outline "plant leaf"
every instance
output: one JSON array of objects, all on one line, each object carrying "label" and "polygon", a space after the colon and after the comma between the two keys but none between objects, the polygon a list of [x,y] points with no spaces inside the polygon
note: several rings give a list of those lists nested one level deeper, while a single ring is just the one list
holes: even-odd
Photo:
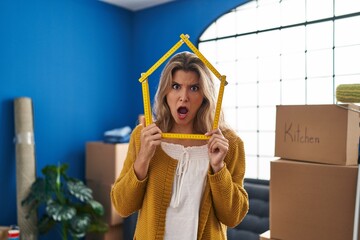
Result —
[{"label": "plant leaf", "polygon": [[66,172],[68,168],[68,164],[66,163],[64,163],[58,166],[56,165],[49,165],[45,166],[42,170],[43,175],[46,176],[51,175],[55,175],[55,177],[58,171],[58,168],[60,168],[60,172],[62,175]]},{"label": "plant leaf", "polygon": [[22,200],[22,205],[34,204],[32,203],[35,201],[41,201],[42,199],[46,199],[44,196],[46,195],[45,188],[45,183],[44,179],[40,178],[38,178],[32,183],[29,194]]},{"label": "plant leaf", "polygon": [[37,225],[38,227],[39,233],[42,234],[47,233],[56,223],[51,217],[47,215],[43,215],[39,221]]},{"label": "plant leaf", "polygon": [[66,183],[71,194],[81,201],[84,202],[85,202],[93,198],[92,194],[92,190],[85,185],[82,181],[70,181]]},{"label": "plant leaf", "polygon": [[51,200],[51,192],[47,191],[46,186],[46,181],[42,178],[37,178],[33,183],[27,196],[21,202],[22,206],[29,206],[29,211],[26,217],[29,217],[32,213],[36,211],[39,206],[46,203],[50,198]]},{"label": "plant leaf", "polygon": [[[85,236],[87,232],[107,232],[108,226],[101,217],[104,213],[104,209],[101,204],[93,199],[92,190],[84,184],[81,180],[67,176],[66,171],[69,165],[63,164],[61,165],[48,165],[41,170],[45,178],[37,178],[31,187],[28,195],[22,200],[22,204],[30,206],[28,214],[41,210],[42,215],[38,223],[38,229],[40,234],[45,233],[57,226],[64,226],[65,231],[71,235],[73,239],[79,239]],[[57,180],[59,184],[56,186]]]},{"label": "plant leaf", "polygon": [[86,233],[87,232],[74,232],[71,228],[69,231],[73,238],[80,238],[85,237]]},{"label": "plant leaf", "polygon": [[86,214],[82,214],[84,215],[75,216],[70,222],[72,230],[77,233],[83,232],[85,233],[87,229],[91,222],[91,220],[90,215]]},{"label": "plant leaf", "polygon": [[104,208],[101,203],[100,203],[97,201],[93,200],[89,200],[88,202],[91,207],[97,215],[102,216],[104,215]]},{"label": "plant leaf", "polygon": [[64,221],[72,219],[76,214],[76,209],[73,207],[63,204],[59,204],[55,202],[53,202],[49,201],[47,206],[46,209],[47,214],[53,219],[56,221]]},{"label": "plant leaf", "polygon": [[89,232],[104,233],[108,231],[109,229],[109,228],[108,224],[99,219],[97,220],[93,220],[91,225],[88,227],[87,231]]}]

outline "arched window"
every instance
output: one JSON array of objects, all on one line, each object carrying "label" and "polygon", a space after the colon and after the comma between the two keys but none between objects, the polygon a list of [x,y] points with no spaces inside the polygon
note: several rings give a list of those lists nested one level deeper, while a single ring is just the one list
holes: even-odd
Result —
[{"label": "arched window", "polygon": [[236,8],[220,17],[205,30],[199,41],[199,50],[213,63],[220,73],[226,75],[229,83],[226,87],[222,106],[227,120],[238,133],[245,143],[246,158],[246,177],[270,179],[270,161],[274,158],[276,105],[305,104],[329,104],[336,103],[335,92],[340,83],[360,83],[360,0],[258,0],[251,1]]}]

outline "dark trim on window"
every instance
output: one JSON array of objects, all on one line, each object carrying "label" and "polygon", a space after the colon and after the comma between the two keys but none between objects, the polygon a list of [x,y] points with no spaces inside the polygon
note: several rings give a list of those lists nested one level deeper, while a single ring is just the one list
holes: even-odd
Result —
[{"label": "dark trim on window", "polygon": [[272,31],[279,30],[296,27],[303,26],[325,22],[338,20],[340,19],[353,17],[360,16],[360,12],[359,12],[348,14],[337,16],[321,19],[311,21],[307,21],[302,23],[293,24],[289,25],[266,29],[249,32],[221,37],[203,40],[199,40],[198,44],[199,43],[209,42],[214,41],[243,36],[260,33]]}]

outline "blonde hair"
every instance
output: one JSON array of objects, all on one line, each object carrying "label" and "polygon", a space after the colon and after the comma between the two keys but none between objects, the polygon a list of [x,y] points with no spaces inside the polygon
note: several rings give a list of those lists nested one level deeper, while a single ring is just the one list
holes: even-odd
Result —
[{"label": "blonde hair", "polygon": [[[194,121],[194,133],[205,133],[212,129],[214,120],[217,97],[214,81],[210,71],[202,61],[202,60],[192,53],[188,52],[180,52],[182,53],[175,54],[168,62],[165,66],[161,74],[158,88],[154,100],[153,111],[157,126],[164,132],[169,132],[172,128],[174,124],[174,120],[171,114],[170,109],[166,100],[166,96],[172,86],[174,73],[179,70],[190,71],[196,72],[199,77],[199,86],[204,98],[203,102],[199,109]],[[219,128],[225,128],[222,111],[219,118]]]}]

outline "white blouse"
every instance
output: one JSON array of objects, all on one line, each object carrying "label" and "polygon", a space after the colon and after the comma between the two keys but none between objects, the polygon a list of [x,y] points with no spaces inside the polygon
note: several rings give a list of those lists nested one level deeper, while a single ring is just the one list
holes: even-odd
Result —
[{"label": "white blouse", "polygon": [[208,146],[206,145],[201,146],[185,147],[181,145],[163,142],[161,144],[162,149],[171,157],[179,161],[177,165],[176,173],[174,179],[170,205],[167,209],[166,216],[165,235],[164,239],[178,240],[185,240],[197,239],[197,235],[200,203],[205,186],[207,173],[209,166]]}]

